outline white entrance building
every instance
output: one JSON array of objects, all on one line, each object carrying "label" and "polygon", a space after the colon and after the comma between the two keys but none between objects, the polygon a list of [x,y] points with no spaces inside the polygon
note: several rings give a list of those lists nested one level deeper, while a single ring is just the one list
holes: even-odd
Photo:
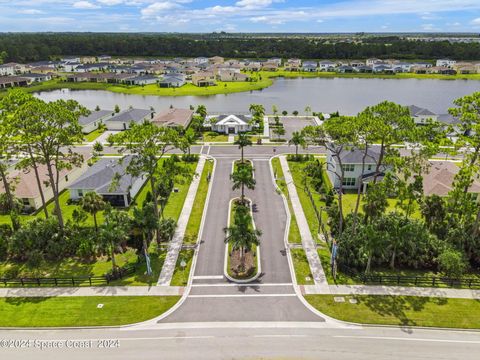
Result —
[{"label": "white entrance building", "polygon": [[252,117],[251,115],[235,115],[230,115],[209,116],[206,123],[210,123],[212,131],[227,134],[237,134],[243,132],[251,131],[252,129],[251,121]]}]

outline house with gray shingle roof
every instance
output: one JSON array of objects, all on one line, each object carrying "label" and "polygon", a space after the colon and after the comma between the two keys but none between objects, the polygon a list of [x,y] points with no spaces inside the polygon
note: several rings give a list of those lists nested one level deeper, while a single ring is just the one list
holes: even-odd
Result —
[{"label": "house with gray shingle roof", "polygon": [[108,119],[104,122],[108,130],[119,131],[126,130],[130,128],[132,123],[140,124],[145,121],[149,121],[153,118],[154,114],[153,110],[139,109],[132,108],[121,112],[112,117]]},{"label": "house with gray shingle roof", "polygon": [[79,123],[82,127],[82,131],[85,135],[95,130],[106,120],[114,115],[113,111],[103,110],[99,110],[97,111],[91,111],[90,115],[86,116],[81,116],[79,119]]},{"label": "house with gray shingle roof", "polygon": [[126,172],[128,166],[134,157],[134,155],[127,155],[121,159],[113,158],[103,158],[95,163],[81,176],[72,184],[68,188],[70,192],[70,196],[72,200],[79,200],[88,192],[95,192],[108,202],[114,206],[124,207],[128,207],[132,202],[148,178],[144,175],[139,177],[134,177]]},{"label": "house with gray shingle roof", "polygon": [[414,105],[409,105],[408,108],[413,120],[414,120],[415,124],[425,124],[429,118],[430,120],[437,121],[438,119],[438,115],[429,110],[428,109],[419,107]]},{"label": "house with gray shingle roof", "polygon": [[[335,156],[331,150],[327,151],[327,161],[326,166],[327,174],[334,188],[338,189],[340,186],[340,181],[343,168],[343,189],[358,189],[361,178],[363,183],[363,190],[365,192],[368,182],[372,180],[375,174],[376,166],[380,156],[380,146],[371,146],[365,159],[365,165],[362,170],[364,151],[355,147],[346,148],[340,152],[339,156]],[[384,175],[390,168],[382,167],[379,174],[378,179],[382,179]]]},{"label": "house with gray shingle roof", "polygon": [[230,115],[208,116],[206,120],[206,124],[211,126],[212,131],[228,134],[237,134],[243,132],[251,131],[252,129],[251,121],[252,117],[251,115],[234,115],[232,114]]}]

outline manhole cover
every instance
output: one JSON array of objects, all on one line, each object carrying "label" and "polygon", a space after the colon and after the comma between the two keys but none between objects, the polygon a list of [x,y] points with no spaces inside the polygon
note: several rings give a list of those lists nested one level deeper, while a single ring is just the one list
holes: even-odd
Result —
[{"label": "manhole cover", "polygon": [[334,297],[334,301],[338,303],[342,303],[345,302],[345,298],[343,297]]},{"label": "manhole cover", "polygon": [[97,308],[99,309],[103,308],[104,304],[99,303],[101,304],[97,304]]},{"label": "manhole cover", "polygon": [[357,299],[352,299],[354,298],[350,299],[349,298],[349,302],[352,304],[357,304],[358,303]]}]

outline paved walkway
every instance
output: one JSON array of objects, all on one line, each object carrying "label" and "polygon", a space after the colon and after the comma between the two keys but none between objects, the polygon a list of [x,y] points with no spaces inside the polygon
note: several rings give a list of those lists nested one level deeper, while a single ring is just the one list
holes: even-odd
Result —
[{"label": "paved walkway", "polygon": [[315,243],[310,231],[296,188],[288,166],[288,163],[285,156],[279,156],[280,161],[284,175],[285,181],[287,184],[289,196],[301,236],[302,245],[307,257],[315,285],[321,289],[328,293],[329,289],[327,280],[316,249]]},{"label": "paved walkway", "polygon": [[196,174],[199,174],[193,180],[189,188],[182,210],[177,223],[177,227],[172,240],[171,240],[164,264],[157,283],[158,286],[169,286],[173,276],[179,253],[181,249],[186,229],[190,216],[198,189],[206,158],[207,157],[201,155],[196,170]]},{"label": "paved walkway", "polygon": [[183,287],[163,286],[100,286],[98,287],[57,287],[51,288],[47,287],[13,288],[0,288],[0,297],[64,297],[87,296],[175,296],[173,295],[182,296],[184,289]]},{"label": "paved walkway", "polygon": [[234,143],[235,139],[235,135],[233,134],[229,134],[228,137],[228,143]]},{"label": "paved walkway", "polygon": [[300,287],[303,294],[321,294],[344,295],[396,295],[430,297],[452,298],[473,299],[480,299],[480,290],[444,288],[418,287],[383,286],[367,285],[329,285],[327,290],[324,286],[306,285]]}]

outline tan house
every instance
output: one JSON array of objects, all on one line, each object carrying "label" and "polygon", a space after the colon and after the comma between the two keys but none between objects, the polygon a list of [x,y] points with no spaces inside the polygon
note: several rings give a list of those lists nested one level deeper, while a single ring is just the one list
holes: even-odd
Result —
[{"label": "tan house", "polygon": [[262,70],[267,71],[277,71],[278,69],[278,64],[273,62],[265,62],[264,64],[263,62]]},{"label": "tan house", "polygon": [[212,72],[199,72],[197,73],[192,75],[192,84],[199,87],[213,86],[217,84],[216,83],[215,74]]},{"label": "tan house", "polygon": [[225,61],[226,60],[222,57],[218,56],[213,56],[215,57],[212,57],[208,59],[210,64],[223,64]]},{"label": "tan house", "polygon": [[173,108],[165,110],[159,113],[152,119],[152,123],[158,126],[179,127],[187,128],[190,124],[193,117],[194,111],[187,109],[182,109]]},{"label": "tan house", "polygon": [[231,70],[219,70],[217,73],[217,80],[225,82],[246,81],[250,78],[246,74]]},{"label": "tan house", "polygon": [[[40,194],[34,169],[32,168],[27,170],[13,170],[9,175],[9,179],[11,180],[14,190],[15,196],[22,201],[25,211],[30,212],[36,211],[42,207],[41,195]],[[83,155],[83,164],[79,167],[74,167],[71,169],[64,169],[60,171],[59,178],[59,192],[61,192],[70,184],[81,176],[85,172],[88,167],[88,161],[93,155],[89,152],[77,152]],[[41,185],[46,202],[50,201],[53,197],[53,192],[48,180],[48,173],[47,166],[41,164],[37,166]],[[0,191],[4,191],[3,183],[0,186]]]},{"label": "tan house", "polygon": [[286,63],[285,64],[285,70],[290,71],[299,71],[302,65],[302,60],[300,59],[288,59]]},{"label": "tan house", "polygon": [[[453,182],[456,175],[460,169],[455,163],[447,161],[432,161],[428,173],[423,175],[423,187],[424,195],[428,196],[431,195],[437,195],[442,197],[447,196],[449,192],[453,189]],[[475,179],[468,190],[469,193],[476,194],[478,199],[478,194],[480,194],[480,182],[476,179]]]}]

